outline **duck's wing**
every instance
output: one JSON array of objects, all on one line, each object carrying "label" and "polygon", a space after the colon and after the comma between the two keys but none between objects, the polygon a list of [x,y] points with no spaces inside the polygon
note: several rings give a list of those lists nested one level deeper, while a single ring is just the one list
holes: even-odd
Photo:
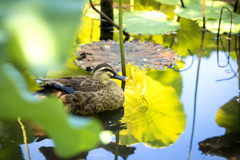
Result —
[{"label": "duck's wing", "polygon": [[[92,79],[92,77],[88,76],[78,76],[76,77],[66,77],[50,79],[36,79],[36,80],[42,81],[46,83],[50,86],[56,89],[62,90],[66,92],[68,94],[72,94],[77,91],[84,92],[96,92],[104,88],[104,85],[101,83],[97,81]],[[43,87],[45,87],[44,85]]]},{"label": "duck's wing", "polygon": [[96,112],[96,108],[97,106],[93,103],[97,103],[101,100],[101,96],[102,96],[106,93],[105,86],[101,83],[93,79],[89,76],[80,76],[76,77],[66,77],[51,79],[36,79],[46,83],[48,83],[42,87],[45,88],[41,90],[36,92],[38,94],[44,94],[45,91],[50,91],[46,94],[52,93],[60,98],[66,105],[67,110],[75,114],[79,114],[94,113]]}]

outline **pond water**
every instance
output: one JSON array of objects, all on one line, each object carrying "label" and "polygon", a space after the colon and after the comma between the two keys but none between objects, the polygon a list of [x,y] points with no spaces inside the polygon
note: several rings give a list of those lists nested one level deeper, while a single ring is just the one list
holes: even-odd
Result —
[{"label": "pond water", "polygon": [[[197,81],[197,74],[202,32],[198,26],[192,21],[184,19],[180,19],[180,23],[187,23],[186,27],[180,27],[175,36],[170,35],[152,36],[135,36],[133,37],[142,40],[149,40],[154,43],[160,43],[170,46],[173,41],[171,48],[181,55],[181,60],[177,66],[183,70],[190,66],[190,68],[184,71],[178,72],[170,68],[165,70],[154,70],[142,71],[133,66],[128,66],[128,75],[130,79],[126,86],[125,94],[127,103],[125,103],[124,109],[108,113],[100,114],[99,118],[103,121],[105,129],[111,129],[114,133],[111,139],[111,143],[107,145],[101,145],[91,151],[80,154],[71,159],[104,160],[121,159],[134,160],[157,159],[171,160],[190,159],[194,160],[207,159],[211,160],[240,159],[239,116],[239,76],[228,79],[234,75],[232,69],[236,72],[238,69],[237,58],[235,54],[234,40],[236,37],[232,35],[229,63],[231,67],[229,65],[223,68],[218,66],[217,60],[216,41],[216,35],[206,31],[204,41],[203,50]],[[34,141],[28,144],[30,159],[34,160],[57,159],[52,151],[54,144],[51,139],[45,139],[39,142]],[[6,156],[16,160],[21,159],[28,159],[25,144],[20,144],[9,149],[9,152],[5,152]],[[219,58],[219,63],[223,65],[228,62],[225,54],[229,54],[220,47]],[[21,129],[19,132],[9,133],[16,139],[22,139]],[[28,133],[31,133],[31,123],[22,121]],[[227,49],[227,44],[226,35],[222,37],[223,45]],[[12,124],[17,123],[12,127],[19,127],[17,122],[7,122]],[[193,53],[193,57],[187,50],[188,48]],[[119,144],[116,144],[116,138],[119,139]],[[198,87],[196,95],[196,84]],[[36,139],[30,136],[29,139]]]}]

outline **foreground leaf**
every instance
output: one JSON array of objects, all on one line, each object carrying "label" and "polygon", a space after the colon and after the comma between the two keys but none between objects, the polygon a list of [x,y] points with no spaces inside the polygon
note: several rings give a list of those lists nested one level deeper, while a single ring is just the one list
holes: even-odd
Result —
[{"label": "foreground leaf", "polygon": [[99,141],[99,134],[101,129],[100,124],[96,119],[90,118],[84,118],[73,116],[68,115],[61,105],[57,99],[53,99],[39,100],[32,96],[27,90],[23,79],[19,73],[11,66],[9,65],[1,68],[0,73],[1,77],[0,86],[1,93],[0,94],[0,100],[2,105],[0,107],[0,119],[8,119],[6,120],[17,119],[17,117],[27,120],[35,120],[39,122],[39,124],[43,126],[49,136],[49,137],[53,139],[56,146],[56,152],[59,156],[64,157],[69,157],[86,150],[91,149],[97,145]]},{"label": "foreground leaf", "polygon": [[0,2],[1,9],[0,14],[4,16],[0,17],[1,26],[11,39],[10,38],[11,44],[9,50],[12,58],[19,57],[22,62],[22,67],[29,68],[33,73],[38,75],[43,74],[49,69],[57,68],[62,65],[65,61],[70,51],[79,22],[81,15],[82,10],[81,9],[84,2],[80,0],[78,1],[73,0],[69,1],[64,0],[58,1],[54,0],[50,1],[44,0],[37,0],[33,1],[27,0],[22,1],[6,1]]}]

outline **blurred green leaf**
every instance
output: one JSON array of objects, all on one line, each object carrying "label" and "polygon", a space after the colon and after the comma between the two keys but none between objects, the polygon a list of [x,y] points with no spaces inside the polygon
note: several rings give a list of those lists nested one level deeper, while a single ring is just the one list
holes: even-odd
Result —
[{"label": "blurred green leaf", "polygon": [[51,98],[44,100],[39,100],[32,96],[26,89],[26,85],[24,81],[19,72],[10,65],[5,65],[7,66],[2,67],[0,71],[1,80],[0,85],[0,91],[1,89],[0,98],[1,104],[5,104],[0,106],[0,119],[7,119],[5,120],[17,119],[17,117],[27,120],[35,120],[39,122],[39,124],[43,126],[49,136],[49,137],[53,139],[56,146],[56,151],[59,156],[64,157],[68,157],[78,153],[86,150],[91,149],[97,145],[99,141],[99,135],[101,128],[100,122],[93,118],[84,118],[73,116],[69,116],[57,99]]},{"label": "blurred green leaf", "polygon": [[221,107],[218,111],[215,119],[217,124],[221,127],[227,128],[226,129],[226,133],[235,132],[233,131],[238,131],[240,129],[239,126],[240,125],[239,118],[239,105],[240,107],[239,99],[240,97],[235,97],[228,102],[222,106]]},{"label": "blurred green leaf", "polygon": [[64,66],[59,69],[55,70],[49,70],[47,73],[46,77],[49,78],[54,78],[65,77],[72,76],[87,75],[90,73],[85,70],[86,69],[81,68],[74,63],[74,62],[76,59],[76,57],[74,56],[70,57],[69,56],[67,60],[64,65]]},{"label": "blurred green leaf", "polygon": [[[24,0],[20,1],[6,1],[0,2],[1,8],[0,14],[2,15],[0,19],[3,28],[8,34],[10,38],[10,44],[14,44],[9,46],[8,54],[20,57],[21,63],[30,69],[35,74],[44,74],[48,69],[52,69],[57,68],[64,62],[65,62],[66,58],[69,53],[73,43],[74,38],[76,35],[76,30],[79,24],[80,19],[83,5],[85,1],[79,0],[58,0],[60,1],[54,0],[49,1],[47,0],[37,0],[33,1],[29,0]],[[10,48],[15,48],[16,46],[19,50],[13,50]]]},{"label": "blurred green leaf", "polygon": [[[126,29],[126,31],[132,34],[152,35],[163,34],[168,33],[166,32],[174,31],[178,29],[179,25],[177,22],[173,21],[167,20],[167,16],[164,13],[155,11],[150,11],[152,12],[146,11],[135,11],[131,12],[124,12],[123,15],[123,25],[125,25],[126,26],[122,26]],[[118,16],[115,16],[114,19],[115,23],[119,24]]]}]

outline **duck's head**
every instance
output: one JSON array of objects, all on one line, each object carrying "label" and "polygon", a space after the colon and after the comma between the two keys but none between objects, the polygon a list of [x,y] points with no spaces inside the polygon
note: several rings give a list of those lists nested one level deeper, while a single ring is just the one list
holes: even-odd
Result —
[{"label": "duck's head", "polygon": [[117,79],[125,81],[127,80],[127,77],[121,76],[117,74],[111,66],[105,63],[104,63],[97,65],[94,70],[93,73],[93,79],[97,80],[102,83],[105,84],[107,84],[111,78]]}]

